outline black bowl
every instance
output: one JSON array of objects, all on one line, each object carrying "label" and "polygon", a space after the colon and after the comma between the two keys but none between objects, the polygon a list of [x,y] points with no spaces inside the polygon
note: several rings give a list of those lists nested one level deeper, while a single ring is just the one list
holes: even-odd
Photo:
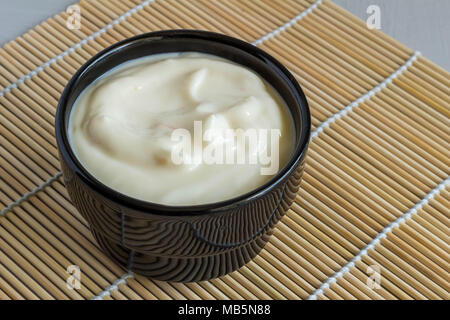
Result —
[{"label": "black bowl", "polygon": [[[300,185],[310,133],[310,115],[306,97],[290,72],[271,56],[251,44],[223,35],[204,31],[182,30],[171,30],[143,34],[120,42],[100,52],[81,67],[68,83],[60,99],[56,115],[56,136],[65,184],[74,205],[88,222],[95,237],[102,248],[114,259],[127,268],[144,275],[162,280],[187,282],[205,280],[221,276],[241,267],[257,255],[267,241],[275,225],[289,208],[294,199]],[[206,53],[225,58],[254,70],[276,89],[288,106],[294,122],[294,151],[288,163],[269,181],[262,186],[248,193],[229,200],[209,204],[190,206],[169,206],[138,200],[120,193],[101,183],[82,166],[74,154],[68,140],[68,120],[74,102],[83,89],[107,71],[128,60],[159,53],[182,52],[186,51]]]}]

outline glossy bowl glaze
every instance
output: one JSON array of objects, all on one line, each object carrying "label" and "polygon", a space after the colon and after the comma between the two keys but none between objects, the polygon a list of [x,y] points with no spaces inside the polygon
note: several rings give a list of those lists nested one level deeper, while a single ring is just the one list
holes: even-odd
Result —
[{"label": "glossy bowl glaze", "polygon": [[[92,232],[102,249],[123,266],[133,271],[156,279],[172,281],[199,281],[218,277],[241,267],[257,255],[269,238],[274,227],[291,205],[300,185],[310,133],[310,114],[306,99],[296,80],[277,60],[251,44],[223,35],[204,31],[182,30],[171,30],[144,34],[119,42],[96,55],[80,68],[68,83],[60,99],[56,115],[56,135],[65,185],[76,208],[88,222]],[[229,200],[209,204],[190,206],[168,206],[134,199],[118,192],[101,183],[82,166],[74,155],[68,140],[68,123],[70,112],[77,97],[85,88],[105,72],[126,61],[153,54],[192,51],[216,55],[230,60],[254,70],[275,88],[287,104],[294,122],[294,151],[289,161],[270,181],[250,192]],[[223,188],[232,188],[229,184]]]}]

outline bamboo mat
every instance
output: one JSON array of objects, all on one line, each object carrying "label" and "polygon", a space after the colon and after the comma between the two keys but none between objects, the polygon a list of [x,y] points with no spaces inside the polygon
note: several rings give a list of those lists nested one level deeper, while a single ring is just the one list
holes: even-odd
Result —
[{"label": "bamboo mat", "polygon": [[[216,1],[160,0],[140,2],[132,0],[81,1],[81,30],[66,29],[66,12],[56,15],[0,49],[0,299],[333,299],[449,299],[449,253],[450,153],[449,148],[450,74],[381,32],[368,29],[363,22],[329,1],[295,0],[234,0]],[[297,199],[276,229],[270,241],[256,259],[232,274],[207,282],[181,284],[153,281],[122,269],[101,252],[90,233],[88,226],[71,204],[61,178],[53,126],[57,101],[66,83],[79,66],[98,51],[124,38],[148,31],[178,28],[204,29],[223,33],[252,42],[277,58],[290,69],[304,89],[311,107],[313,132],[304,178]],[[81,267],[81,289],[73,290],[66,287],[67,268],[70,264]],[[379,270],[380,288],[371,288],[369,280],[377,278],[374,271]]]}]

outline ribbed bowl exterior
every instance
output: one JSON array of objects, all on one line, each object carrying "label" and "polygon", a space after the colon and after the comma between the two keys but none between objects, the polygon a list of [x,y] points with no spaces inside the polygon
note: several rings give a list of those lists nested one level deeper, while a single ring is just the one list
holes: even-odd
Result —
[{"label": "ribbed bowl exterior", "polygon": [[206,280],[224,275],[243,266],[258,254],[268,240],[276,224],[290,207],[299,188],[304,167],[304,155],[302,160],[294,171],[274,188],[259,198],[249,201],[243,205],[230,206],[210,214],[166,216],[149,212],[140,212],[120,205],[107,199],[87,186],[70,168],[61,157],[65,185],[75,206],[88,222],[94,236],[103,250],[124,267],[140,274],[161,280],[186,282]]}]

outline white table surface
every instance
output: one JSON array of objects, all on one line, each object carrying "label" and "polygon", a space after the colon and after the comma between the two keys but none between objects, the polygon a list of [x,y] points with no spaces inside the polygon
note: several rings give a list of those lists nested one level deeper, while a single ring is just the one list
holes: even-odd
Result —
[{"label": "white table surface", "polygon": [[[368,18],[366,11],[369,5],[378,5],[381,10],[381,30],[413,49],[421,51],[424,55],[445,69],[450,70],[450,20],[448,16],[450,12],[450,0],[334,0],[335,3],[343,7],[364,20]],[[0,45],[14,39],[45,19],[65,9],[77,0],[0,0]]]}]

